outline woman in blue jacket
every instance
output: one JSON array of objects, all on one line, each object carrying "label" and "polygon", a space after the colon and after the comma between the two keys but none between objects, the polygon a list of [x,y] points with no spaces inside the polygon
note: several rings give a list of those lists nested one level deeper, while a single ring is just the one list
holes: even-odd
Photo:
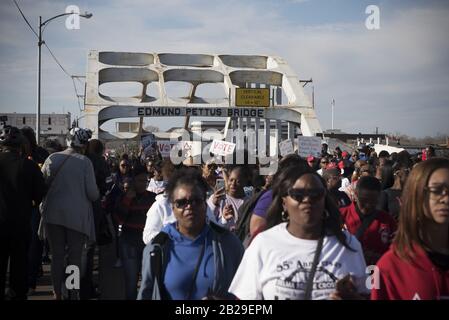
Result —
[{"label": "woman in blue jacket", "polygon": [[221,298],[226,298],[228,294],[228,289],[243,255],[243,247],[239,239],[229,231],[208,221],[206,217],[207,206],[206,201],[207,183],[202,179],[201,174],[191,169],[182,169],[173,175],[167,185],[166,190],[175,216],[177,221],[166,226],[144,250],[142,268],[142,283],[138,298],[139,300],[148,299],[157,300],[161,299],[176,300],[198,300],[213,296]]}]

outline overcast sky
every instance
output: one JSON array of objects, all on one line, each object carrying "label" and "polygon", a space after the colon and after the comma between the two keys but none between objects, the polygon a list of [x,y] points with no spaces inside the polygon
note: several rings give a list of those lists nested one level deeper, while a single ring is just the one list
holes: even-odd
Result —
[{"label": "overcast sky", "polygon": [[[449,1],[312,0],[249,0],[245,1],[185,0],[143,0],[129,1],[115,0],[105,1],[83,0],[62,1],[50,0],[16,0],[36,31],[39,14],[45,19],[64,12],[68,5],[77,5],[81,11],[93,12],[91,20],[81,19],[81,30],[69,30],[65,28],[65,18],[60,18],[50,23],[45,30],[44,39],[69,74],[84,75],[86,71],[87,52],[92,49],[117,51],[240,54],[266,54],[282,56],[302,79],[313,78],[315,90],[315,103],[317,115],[323,129],[331,128],[330,103],[335,98],[335,127],[348,132],[374,132],[378,126],[380,132],[394,133],[398,132],[417,137],[439,134],[449,134]],[[0,112],[35,112],[36,98],[37,39],[23,20],[12,0],[2,0],[0,6]],[[80,114],[71,79],[63,73],[43,46],[42,93],[42,112],[70,112],[75,115]],[[369,30],[365,27],[366,7],[372,3],[380,7],[380,30]],[[85,89],[77,81],[77,88],[81,92]]]}]

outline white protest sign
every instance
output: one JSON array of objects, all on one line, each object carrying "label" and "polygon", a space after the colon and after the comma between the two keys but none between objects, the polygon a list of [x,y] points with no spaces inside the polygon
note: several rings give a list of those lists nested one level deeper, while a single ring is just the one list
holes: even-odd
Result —
[{"label": "white protest sign", "polygon": [[178,148],[181,150],[183,150],[183,153],[185,158],[193,156],[193,142],[191,141],[182,141],[178,143]]},{"label": "white protest sign", "polygon": [[298,139],[298,153],[301,157],[305,158],[311,155],[316,157],[320,157],[321,155],[321,139],[322,138],[318,137],[299,136]]},{"label": "white protest sign", "polygon": [[212,153],[216,155],[225,156],[231,154],[233,154],[236,144],[230,142],[218,140],[213,140],[213,141],[210,148],[210,153]]},{"label": "white protest sign", "polygon": [[334,150],[338,147],[343,151],[348,151],[346,152],[352,153],[354,149],[350,146],[340,141],[333,138],[329,138],[331,139],[327,139],[328,149],[328,153],[333,153]]},{"label": "white protest sign", "polygon": [[169,141],[158,140],[157,143],[159,151],[163,158],[167,158],[170,157],[170,152],[173,147],[174,146],[178,143]]},{"label": "white protest sign", "polygon": [[290,154],[294,153],[292,140],[290,139],[286,139],[288,140],[281,141],[279,144],[280,155],[283,157],[289,154]]}]

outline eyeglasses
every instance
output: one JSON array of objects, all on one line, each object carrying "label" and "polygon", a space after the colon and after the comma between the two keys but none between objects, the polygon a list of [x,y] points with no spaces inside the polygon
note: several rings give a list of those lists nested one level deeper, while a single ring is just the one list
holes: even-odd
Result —
[{"label": "eyeglasses", "polygon": [[181,209],[186,209],[184,208],[188,206],[186,205],[197,206],[201,204],[205,201],[203,198],[197,198],[187,199],[183,198],[185,199],[178,199],[173,201],[174,204],[176,208]]},{"label": "eyeglasses", "polygon": [[307,197],[313,202],[315,202],[319,200],[323,197],[325,193],[325,188],[308,189],[292,188],[288,191],[288,195],[293,199],[298,202],[302,202],[303,201],[305,197]]},{"label": "eyeglasses", "polygon": [[442,184],[442,185],[427,187],[426,186],[425,190],[430,193],[433,198],[440,199],[445,196],[448,195],[449,195],[449,186],[447,185]]}]

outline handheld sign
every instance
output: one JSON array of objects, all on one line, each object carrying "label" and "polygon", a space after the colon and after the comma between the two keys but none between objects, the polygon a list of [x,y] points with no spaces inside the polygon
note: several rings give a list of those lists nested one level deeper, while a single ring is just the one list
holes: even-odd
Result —
[{"label": "handheld sign", "polygon": [[189,157],[193,157],[193,142],[191,141],[180,141],[178,145],[181,150],[183,150],[184,157],[188,158]]},{"label": "handheld sign", "polygon": [[169,141],[158,140],[157,143],[159,151],[163,158],[169,158],[170,156],[171,149],[178,143]]},{"label": "handheld sign", "polygon": [[216,155],[224,156],[228,155],[233,154],[236,145],[233,143],[225,141],[217,140],[213,140],[213,141],[210,148],[210,153],[212,153]]},{"label": "handheld sign", "polygon": [[291,139],[286,139],[288,140],[281,141],[279,144],[280,155],[283,157],[289,154],[293,154],[294,153],[293,144]]},{"label": "handheld sign", "polygon": [[298,153],[301,157],[305,158],[311,155],[315,157],[321,157],[321,138],[317,137],[299,136],[298,139]]},{"label": "handheld sign", "polygon": [[147,134],[141,136],[141,145],[143,150],[142,157],[143,159],[157,157],[158,155],[158,151],[154,134]]},{"label": "handheld sign", "polygon": [[151,134],[146,134],[141,136],[141,145],[144,150],[148,147],[154,144],[155,140],[155,138],[154,134],[149,133]]}]

